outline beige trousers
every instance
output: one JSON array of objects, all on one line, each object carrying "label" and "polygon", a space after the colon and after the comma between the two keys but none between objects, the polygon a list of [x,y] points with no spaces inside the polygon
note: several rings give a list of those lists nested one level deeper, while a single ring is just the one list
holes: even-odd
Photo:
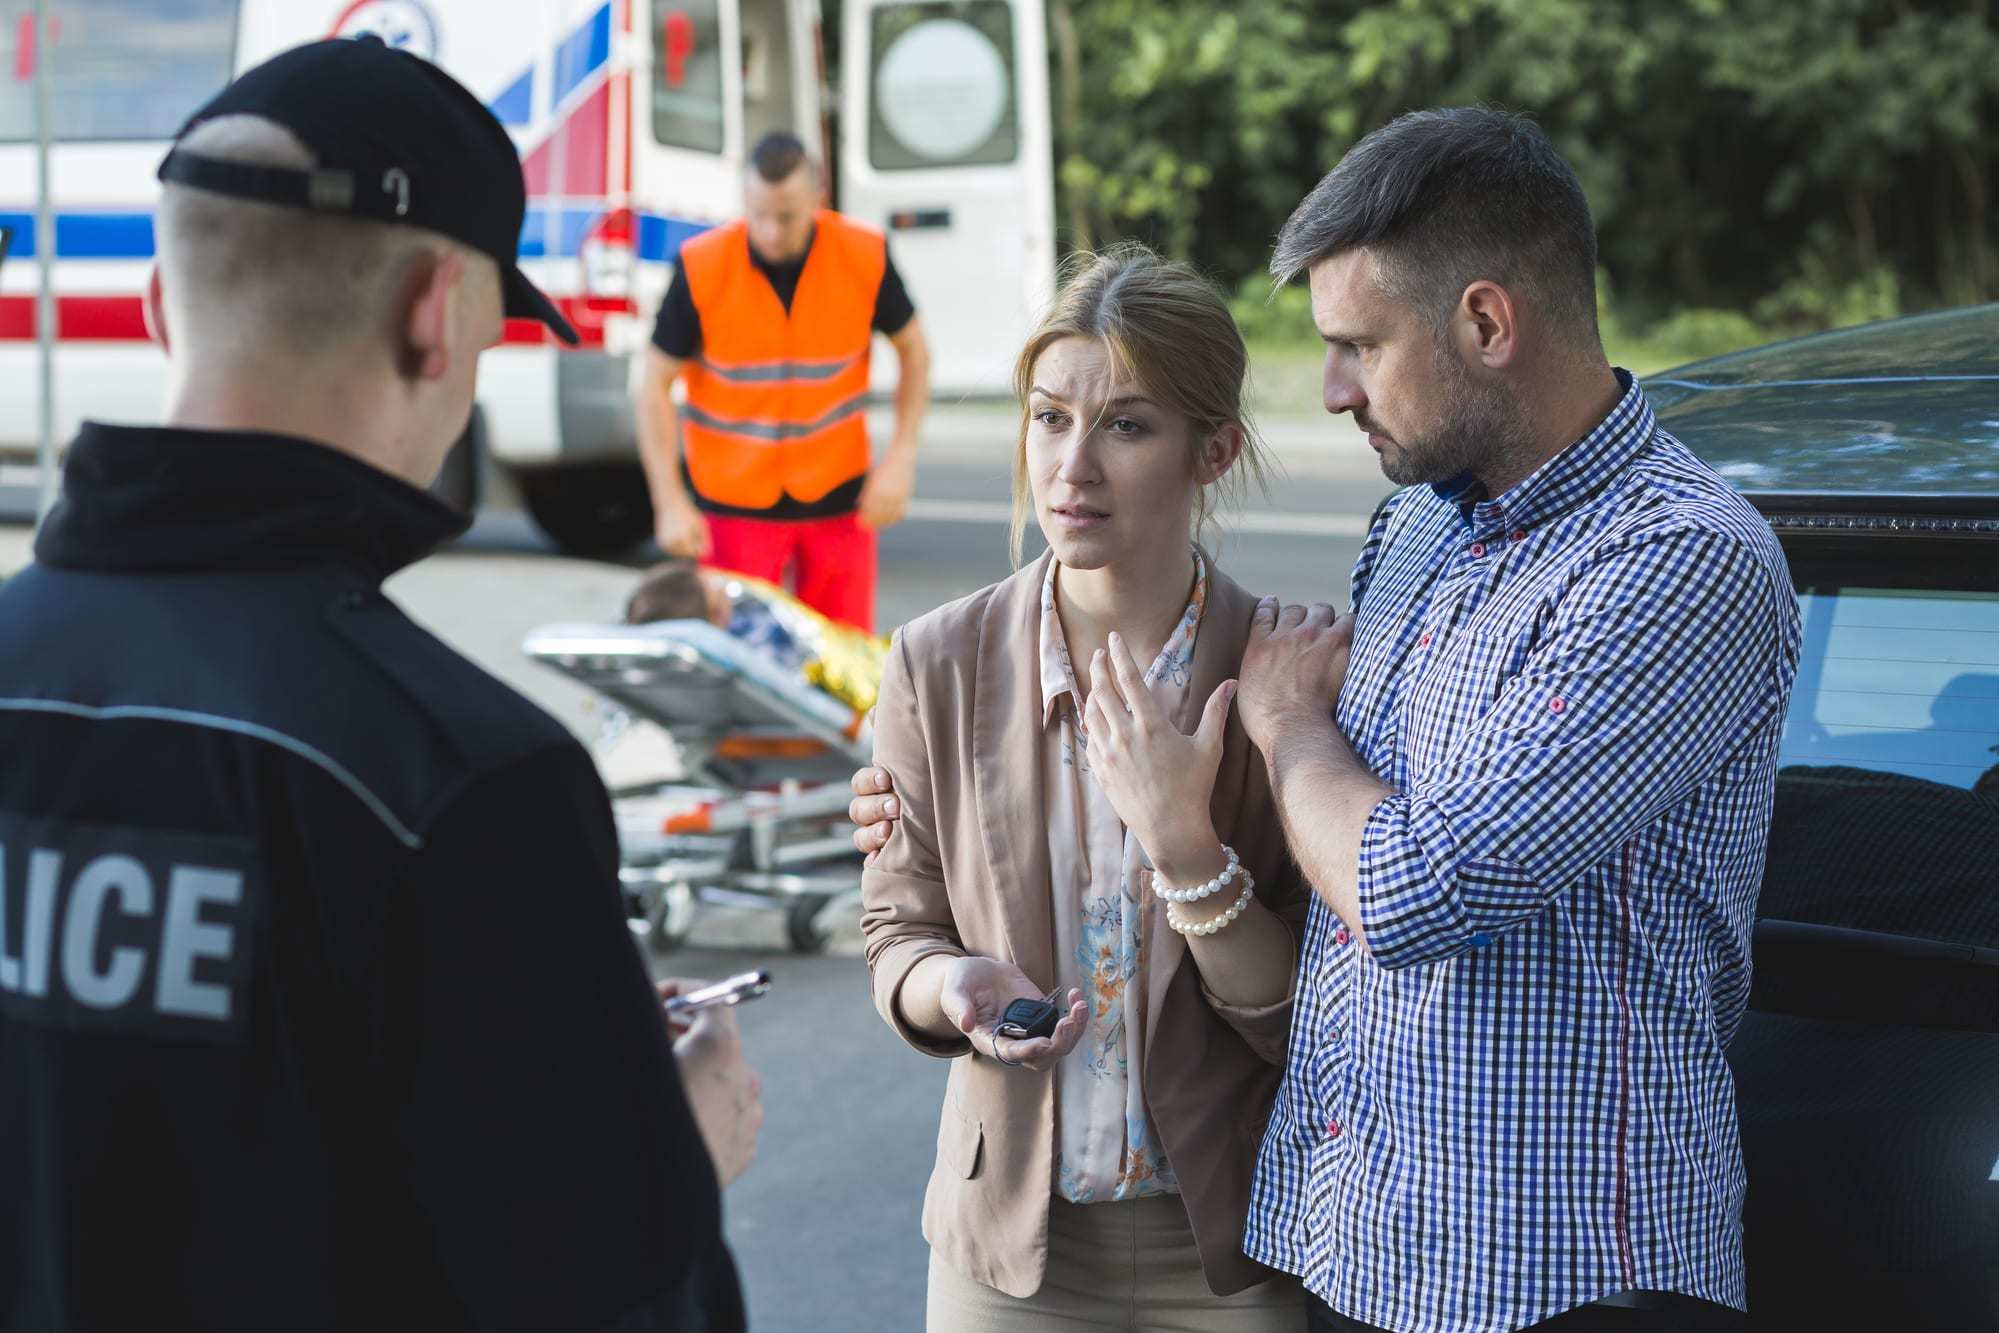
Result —
[{"label": "beige trousers", "polygon": [[1043,1287],[1030,1298],[1014,1298],[959,1274],[932,1252],[928,1272],[927,1333],[1048,1333],[1053,1330],[1100,1329],[1172,1333],[1300,1333],[1307,1327],[1303,1293],[1296,1280],[1283,1276],[1231,1296],[1217,1297],[1207,1287],[1183,1204],[1175,1194],[1080,1206],[1052,1197],[1049,1222],[1049,1255]]}]

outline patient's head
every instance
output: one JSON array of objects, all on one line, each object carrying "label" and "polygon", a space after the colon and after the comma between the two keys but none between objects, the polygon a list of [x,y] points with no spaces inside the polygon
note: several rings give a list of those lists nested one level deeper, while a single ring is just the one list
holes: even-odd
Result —
[{"label": "patient's head", "polygon": [[1064,287],[1020,354],[1013,377],[1024,413],[1015,469],[1013,555],[1018,564],[1022,531],[1031,513],[1064,566],[1083,569],[1179,557],[1188,539],[1209,519],[1221,490],[1240,495],[1245,470],[1262,478],[1262,450],[1249,426],[1245,397],[1248,354],[1222,294],[1192,270],[1133,244],[1097,255],[1072,256]]},{"label": "patient's head", "polygon": [[730,620],[731,606],[725,579],[684,559],[671,559],[650,567],[626,604],[625,623],[636,624],[670,620],[700,619],[726,629]]}]

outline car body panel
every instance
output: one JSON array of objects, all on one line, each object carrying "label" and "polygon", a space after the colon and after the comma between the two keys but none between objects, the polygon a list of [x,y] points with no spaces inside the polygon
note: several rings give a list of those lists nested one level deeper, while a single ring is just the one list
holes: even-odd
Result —
[{"label": "car body panel", "polygon": [[1691,364],[1647,379],[1644,386],[1663,426],[1690,446],[1725,478],[1745,492],[1788,492],[1835,496],[1999,496],[1999,303],[1820,334]]}]

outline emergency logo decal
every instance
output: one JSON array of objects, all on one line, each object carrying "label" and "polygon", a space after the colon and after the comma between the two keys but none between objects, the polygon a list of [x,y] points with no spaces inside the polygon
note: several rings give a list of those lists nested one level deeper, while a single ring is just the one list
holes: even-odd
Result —
[{"label": "emergency logo decal", "polygon": [[393,48],[404,50],[433,62],[439,60],[439,30],[433,14],[418,0],[352,0],[336,18],[328,34],[334,38],[374,35]]}]

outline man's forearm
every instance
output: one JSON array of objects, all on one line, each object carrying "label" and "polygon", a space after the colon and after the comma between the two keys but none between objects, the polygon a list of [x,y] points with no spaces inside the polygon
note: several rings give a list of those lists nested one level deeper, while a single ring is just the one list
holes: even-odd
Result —
[{"label": "man's forearm", "polygon": [[640,458],[652,499],[657,509],[671,502],[685,502],[688,498],[680,467],[680,434],[677,408],[672,400],[670,385],[648,380],[640,397],[637,426]]},{"label": "man's forearm", "polygon": [[1273,789],[1290,850],[1311,886],[1357,938],[1363,937],[1358,894],[1359,858],[1363,834],[1373,809],[1394,790],[1379,781],[1360,760],[1327,714],[1296,718],[1278,731],[1281,738],[1264,751]]},{"label": "man's forearm", "polygon": [[894,421],[888,450],[891,455],[899,455],[913,460],[920,440],[921,426],[930,402],[930,381],[928,348],[919,343],[912,349],[900,351],[899,373],[893,401]]}]

